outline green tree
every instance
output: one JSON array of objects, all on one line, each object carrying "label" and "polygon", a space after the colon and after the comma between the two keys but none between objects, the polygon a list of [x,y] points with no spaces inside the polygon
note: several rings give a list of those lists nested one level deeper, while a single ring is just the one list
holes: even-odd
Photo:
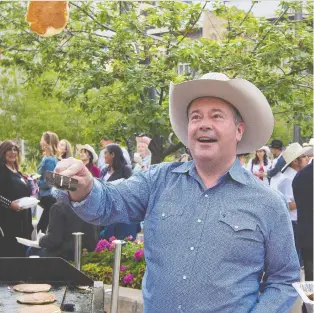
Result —
[{"label": "green tree", "polygon": [[[23,2],[0,2],[0,48],[2,52],[1,66],[5,68],[17,68],[23,85],[19,85],[13,93],[7,88],[1,92],[8,95],[0,101],[0,108],[8,114],[13,111],[16,117],[27,118],[30,125],[35,124],[31,120],[39,121],[37,117],[30,114],[35,105],[42,114],[40,123],[52,127],[72,140],[96,141],[103,134],[123,139],[130,138],[134,133],[143,132],[168,138],[171,131],[168,115],[168,88],[170,81],[179,82],[210,71],[224,72],[231,77],[242,77],[254,83],[264,92],[276,114],[286,112],[288,120],[292,120],[302,126],[303,135],[309,135],[312,122],[312,12],[311,3],[303,7],[304,19],[300,21],[291,20],[291,16],[300,11],[300,3],[282,2],[278,9],[278,18],[273,20],[254,17],[250,12],[245,12],[219,2],[215,3],[213,13],[226,21],[226,30],[219,35],[219,41],[202,38],[193,40],[189,37],[200,28],[200,17],[207,4],[172,2],[158,2],[158,6],[141,7],[137,2],[74,2],[70,3],[70,23],[64,32],[52,38],[41,38],[30,32],[24,20],[27,5]],[[177,69],[180,63],[189,64],[193,71],[179,76]],[[23,111],[13,109],[18,102],[3,100],[19,97],[28,109]],[[8,132],[14,133],[16,125],[12,123],[7,125]],[[37,92],[38,100],[30,96],[20,98],[23,93],[29,95]],[[32,136],[24,131],[22,136]],[[48,124],[48,119],[57,124]],[[157,34],[153,29],[161,29]],[[169,148],[164,154],[172,152]]]}]

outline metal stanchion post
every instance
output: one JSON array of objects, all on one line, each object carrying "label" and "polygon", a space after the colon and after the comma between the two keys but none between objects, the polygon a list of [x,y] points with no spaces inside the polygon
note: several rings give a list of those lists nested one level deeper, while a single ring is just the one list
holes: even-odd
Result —
[{"label": "metal stanchion post", "polygon": [[81,232],[75,232],[71,234],[74,235],[74,256],[75,268],[79,270],[81,269],[81,262],[82,244],[82,236],[85,234]]},{"label": "metal stanchion post", "polygon": [[121,254],[121,250],[122,244],[126,243],[122,240],[114,240],[113,242],[115,245],[114,263],[113,268],[112,292],[111,302],[110,313],[117,313],[118,311],[118,307],[119,287],[119,278],[120,272]]}]

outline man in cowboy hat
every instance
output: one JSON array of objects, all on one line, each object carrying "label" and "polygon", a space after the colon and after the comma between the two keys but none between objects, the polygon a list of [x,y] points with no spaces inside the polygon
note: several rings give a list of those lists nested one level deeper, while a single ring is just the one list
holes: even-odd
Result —
[{"label": "man in cowboy hat", "polygon": [[271,143],[270,148],[274,158],[272,162],[272,164],[271,169],[267,172],[267,176],[270,182],[270,186],[274,189],[276,190],[281,177],[281,170],[285,165],[285,161],[283,157],[282,156],[283,145],[282,141],[278,139],[274,139]]},{"label": "man in cowboy hat", "polygon": [[305,154],[313,148],[309,147],[303,147],[298,143],[296,142],[289,145],[282,155],[286,163],[286,164],[281,171],[283,174],[279,183],[277,187],[278,191],[282,193],[286,199],[288,203],[290,216],[293,228],[296,249],[300,257],[300,253],[297,236],[297,209],[293,193],[292,184],[293,180],[297,173],[299,171],[308,165],[308,156]]},{"label": "man in cowboy hat", "polygon": [[[59,191],[55,195],[60,198],[70,198],[73,210],[85,220],[95,224],[106,225],[117,221],[127,223],[144,221],[146,271],[143,281],[144,313],[164,313],[184,312],[188,313],[249,312],[255,313],[276,312],[289,312],[298,295],[291,284],[299,279],[299,269],[297,255],[293,245],[293,233],[285,200],[270,188],[264,186],[239,164],[236,154],[252,152],[265,144],[271,135],[274,122],[269,104],[259,89],[245,79],[230,79],[222,73],[208,73],[200,79],[170,86],[170,120],[177,137],[189,148],[194,160],[182,163],[164,163],[150,167],[147,171],[137,173],[130,178],[116,185],[107,184],[94,180],[79,161],[70,158],[59,162],[56,172],[78,179],[79,183],[78,191],[66,193]],[[264,271],[264,283],[259,282]]]}]

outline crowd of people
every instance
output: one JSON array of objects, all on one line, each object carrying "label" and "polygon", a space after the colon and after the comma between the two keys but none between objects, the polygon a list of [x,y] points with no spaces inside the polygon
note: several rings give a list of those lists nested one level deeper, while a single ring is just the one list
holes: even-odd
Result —
[{"label": "crowd of people", "polygon": [[[72,260],[74,255],[73,232],[84,232],[83,245],[88,251],[93,251],[99,238],[108,239],[113,236],[119,239],[123,239],[131,235],[134,239],[141,230],[140,223],[130,225],[123,223],[114,223],[105,227],[99,227],[86,223],[75,214],[68,204],[56,200],[52,193],[52,187],[47,184],[45,177],[45,171],[53,172],[58,162],[63,159],[73,157],[71,142],[65,139],[59,140],[58,135],[50,131],[46,131],[42,135],[40,142],[43,157],[38,167],[37,177],[28,176],[20,171],[21,154],[18,146],[13,140],[7,140],[1,143],[0,160],[0,255],[4,257],[21,257],[36,254],[43,256],[58,256]],[[135,154],[133,165],[127,149],[104,137],[99,141],[102,148],[98,157],[93,147],[88,144],[80,145],[78,156],[93,177],[105,182],[109,182],[128,178],[135,172],[146,170],[150,166],[151,154],[143,137],[137,137],[137,150]],[[29,249],[17,242],[16,237],[20,237],[28,239],[34,238],[34,228],[32,222],[32,210],[22,210],[19,206],[19,200],[24,197],[38,196],[40,206],[43,210],[35,230],[39,241],[40,249],[33,248]]]},{"label": "crowd of people", "polygon": [[[79,160],[72,157],[71,146],[67,140],[59,140],[55,133],[47,131],[40,137],[43,157],[38,169],[40,176],[38,183],[40,204],[44,210],[37,227],[43,233],[39,240],[40,250],[27,250],[42,255],[57,255],[69,259],[73,254],[72,231],[80,231],[86,233],[84,246],[92,248],[99,237],[108,238],[112,236],[122,239],[131,234],[134,238],[140,229],[140,223],[144,221],[146,272],[143,283],[145,312],[255,312],[289,312],[297,295],[291,284],[300,280],[300,268],[304,266],[306,280],[313,280],[313,139],[303,146],[295,142],[285,148],[281,140],[275,139],[266,145],[273,130],[273,116],[267,100],[256,86],[243,79],[230,79],[222,73],[208,73],[200,79],[170,86],[170,120],[175,133],[190,153],[182,155],[178,161],[151,166],[152,154],[149,149],[155,142],[147,137],[137,137],[137,150],[131,160],[128,150],[106,137],[101,138],[100,143],[103,148],[98,156],[93,147],[87,144],[80,146]],[[30,238],[32,228],[30,211],[19,208],[19,199],[33,194],[32,186],[19,170],[20,151],[14,141],[6,140],[0,146],[0,228],[0,253],[4,256],[25,256],[27,251],[15,241],[16,236]],[[76,191],[53,190],[46,182],[44,174],[46,170],[76,178],[79,183]]]}]

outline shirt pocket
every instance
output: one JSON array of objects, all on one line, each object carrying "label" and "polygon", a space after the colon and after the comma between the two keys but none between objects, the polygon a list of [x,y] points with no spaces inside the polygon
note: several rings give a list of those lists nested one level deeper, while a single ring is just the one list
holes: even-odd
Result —
[{"label": "shirt pocket", "polygon": [[[150,212],[150,213],[144,221],[144,237],[149,243],[156,244],[168,245],[174,243],[178,238],[180,231],[182,223],[182,219],[184,214],[184,208],[173,207],[168,210],[169,205],[159,205],[157,209]],[[163,207],[168,209],[164,210]]]},{"label": "shirt pocket", "polygon": [[262,232],[261,232],[257,222],[249,217],[245,213],[233,212],[227,212],[221,211],[219,219],[224,235],[224,241],[222,244],[227,252],[227,254],[231,259],[236,260],[234,259],[241,260],[244,264],[250,261],[262,261],[264,256],[264,238]]}]

